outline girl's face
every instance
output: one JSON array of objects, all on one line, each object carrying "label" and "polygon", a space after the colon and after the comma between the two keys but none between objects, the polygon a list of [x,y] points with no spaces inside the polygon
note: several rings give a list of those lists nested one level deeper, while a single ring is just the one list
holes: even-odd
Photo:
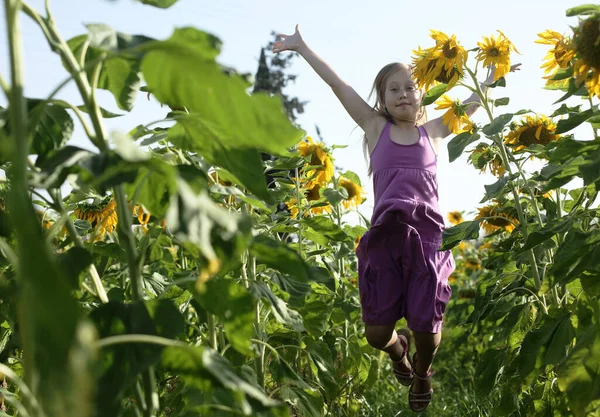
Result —
[{"label": "girl's face", "polygon": [[422,99],[422,94],[412,79],[409,70],[398,70],[388,78],[385,86],[384,99],[385,106],[392,117],[397,120],[415,122],[420,110]]}]

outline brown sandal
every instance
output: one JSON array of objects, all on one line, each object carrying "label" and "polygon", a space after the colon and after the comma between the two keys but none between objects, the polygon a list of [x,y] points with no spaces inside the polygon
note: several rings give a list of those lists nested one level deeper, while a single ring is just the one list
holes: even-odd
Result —
[{"label": "brown sandal", "polygon": [[[429,392],[423,393],[416,393],[412,392],[413,385],[411,383],[411,387],[409,390],[409,405],[412,411],[417,412],[421,412],[425,410],[428,406],[432,400],[433,388],[430,389]],[[416,352],[413,358],[413,370],[414,377],[418,379],[424,381],[429,380],[436,373],[429,371],[426,376],[420,376],[416,371],[416,365],[417,357]]]},{"label": "brown sandal", "polygon": [[[413,368],[412,364],[410,360],[409,352],[410,348],[410,332],[406,329],[401,329],[396,331],[398,336],[403,336],[407,339],[405,344],[402,339],[398,338],[398,340],[401,344],[403,348],[404,352],[401,359],[398,361],[392,361],[393,365],[392,366],[393,372],[396,378],[402,385],[407,386],[411,386],[413,382]],[[410,372],[404,372],[394,368],[394,365],[401,363],[403,363],[405,357],[406,357],[411,368]]]}]

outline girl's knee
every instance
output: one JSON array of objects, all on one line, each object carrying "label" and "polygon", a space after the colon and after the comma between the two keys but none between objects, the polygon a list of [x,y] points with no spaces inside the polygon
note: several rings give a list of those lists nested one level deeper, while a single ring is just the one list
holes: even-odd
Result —
[{"label": "girl's knee", "polygon": [[373,347],[380,350],[384,349],[388,344],[393,336],[393,327],[383,326],[367,326],[365,330],[365,335],[368,343]]}]

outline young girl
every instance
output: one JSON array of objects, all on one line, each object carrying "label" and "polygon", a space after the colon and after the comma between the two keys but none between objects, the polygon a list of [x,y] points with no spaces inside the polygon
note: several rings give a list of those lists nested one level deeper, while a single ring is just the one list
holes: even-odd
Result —
[{"label": "young girl", "polygon": [[[297,27],[293,35],[281,35],[273,47],[274,52],[289,50],[298,52],[331,88],[352,118],[364,131],[364,147],[369,151],[374,184],[375,206],[369,231],[363,236],[357,249],[359,268],[359,290],[367,340],[370,345],[388,353],[393,363],[393,372],[401,384],[409,386],[409,403],[412,411],[422,411],[429,405],[432,396],[431,367],[435,353],[440,343],[443,314],[451,293],[447,280],[455,266],[451,251],[440,251],[444,221],[439,209],[436,173],[437,156],[442,140],[451,133],[440,117],[427,122],[422,104],[424,93],[415,86],[410,65],[391,63],[382,68],[375,79],[373,89],[377,96],[376,104],[372,108],[320,58],[307,46]],[[469,117],[479,105],[479,97],[474,94],[464,102],[471,104],[466,111]],[[412,333],[405,329],[395,331],[396,322],[404,316]],[[411,340],[415,340],[416,352],[411,363],[408,356]],[[493,72],[487,82],[493,80]]]}]

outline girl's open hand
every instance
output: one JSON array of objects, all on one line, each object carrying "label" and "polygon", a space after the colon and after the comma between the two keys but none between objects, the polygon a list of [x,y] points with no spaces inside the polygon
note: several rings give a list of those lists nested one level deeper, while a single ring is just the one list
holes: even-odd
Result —
[{"label": "girl's open hand", "polygon": [[288,50],[289,51],[297,51],[300,46],[304,43],[303,39],[299,31],[299,27],[300,26],[296,25],[294,35],[289,35],[279,34],[277,35],[280,40],[276,41],[273,45],[273,52],[277,52],[276,53]]},{"label": "girl's open hand", "polygon": [[520,63],[516,63],[518,64],[511,65],[510,70],[510,72],[515,72],[520,70],[520,68],[519,68],[522,64]]}]

